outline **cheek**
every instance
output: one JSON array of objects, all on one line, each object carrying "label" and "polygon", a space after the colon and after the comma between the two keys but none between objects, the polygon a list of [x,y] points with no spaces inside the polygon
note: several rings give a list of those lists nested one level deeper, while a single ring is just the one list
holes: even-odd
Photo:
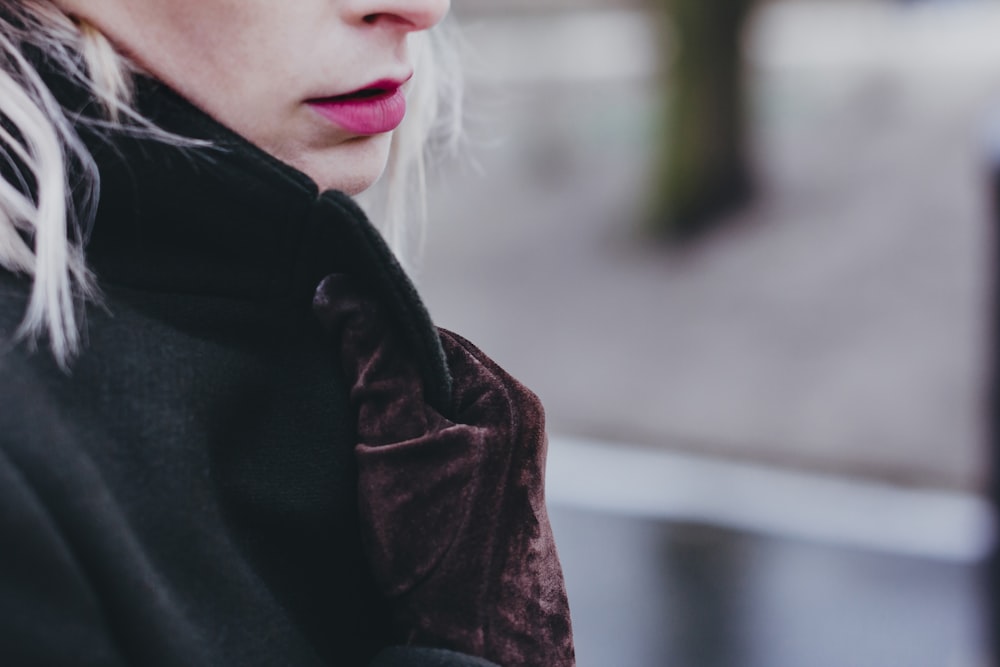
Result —
[{"label": "cheek", "polygon": [[135,5],[131,15],[133,25],[123,25],[116,41],[123,44],[136,61],[153,76],[163,81],[222,122],[237,129],[252,127],[256,116],[270,116],[282,101],[273,93],[282,86],[287,89],[295,86],[293,57],[294,49],[289,48],[289,26],[263,10],[268,6],[259,0],[248,0],[244,3],[221,0],[171,0],[171,2],[146,2]]},{"label": "cheek", "polygon": [[323,189],[338,189],[353,194],[366,190],[384,172],[392,135],[352,138],[318,118],[303,102],[316,93],[317,85],[339,87],[345,63],[357,62],[357,43],[350,40],[328,0],[297,0],[291,3],[263,0],[106,0],[120,4],[119,11],[107,13],[108,23],[94,22],[148,71],[220,122],[281,160],[306,173]]}]

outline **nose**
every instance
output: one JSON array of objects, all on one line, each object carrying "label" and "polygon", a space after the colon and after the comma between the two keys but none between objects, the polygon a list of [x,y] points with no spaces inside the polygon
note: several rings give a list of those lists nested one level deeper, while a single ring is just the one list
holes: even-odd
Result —
[{"label": "nose", "polygon": [[351,14],[368,25],[383,24],[397,27],[408,32],[427,30],[435,26],[445,17],[450,7],[450,0],[354,0],[349,2]]}]

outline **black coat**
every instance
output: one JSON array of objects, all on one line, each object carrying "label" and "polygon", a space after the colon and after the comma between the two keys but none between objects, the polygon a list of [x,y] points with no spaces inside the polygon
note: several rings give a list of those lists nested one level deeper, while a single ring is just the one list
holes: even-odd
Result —
[{"label": "black coat", "polygon": [[[310,308],[318,280],[332,272],[353,275],[379,298],[419,366],[429,403],[446,404],[451,382],[438,337],[417,294],[376,232],[349,198],[336,192],[319,193],[311,181],[235,136],[176,96],[154,86],[143,93],[143,110],[166,130],[213,141],[211,150],[183,151],[150,141],[118,137],[112,144],[90,138],[102,175],[100,207],[87,242],[88,261],[98,279],[104,300],[87,306],[83,351],[65,374],[46,352],[11,338],[25,309],[29,280],[0,271],[0,329],[8,345],[0,357],[0,661],[11,666],[367,665],[390,640],[385,606],[376,593],[359,537],[355,427],[343,373]],[[385,652],[379,664],[486,664],[447,652]]]}]

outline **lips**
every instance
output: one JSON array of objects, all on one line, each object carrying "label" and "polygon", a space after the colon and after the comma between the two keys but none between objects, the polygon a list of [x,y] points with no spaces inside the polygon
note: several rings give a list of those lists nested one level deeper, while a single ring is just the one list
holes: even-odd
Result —
[{"label": "lips", "polygon": [[309,100],[308,104],[324,118],[346,131],[357,135],[374,135],[392,131],[402,123],[406,113],[406,100],[401,87],[403,82],[388,80],[380,80],[350,93],[333,97]]}]

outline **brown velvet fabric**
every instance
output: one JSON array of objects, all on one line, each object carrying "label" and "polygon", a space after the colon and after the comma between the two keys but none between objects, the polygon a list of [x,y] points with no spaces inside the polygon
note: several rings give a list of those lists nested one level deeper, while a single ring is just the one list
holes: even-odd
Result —
[{"label": "brown velvet fabric", "polygon": [[313,310],[340,345],[343,370],[352,386],[351,401],[358,414],[360,501],[366,546],[377,582],[391,604],[400,643],[446,648],[483,657],[506,667],[531,666],[561,667],[575,664],[570,619],[562,574],[544,502],[544,471],[546,448],[543,411],[537,397],[506,373],[469,342],[443,329],[440,333],[455,388],[447,417],[424,402],[422,380],[415,364],[374,300],[365,297],[348,277],[328,276],[317,290]]}]

